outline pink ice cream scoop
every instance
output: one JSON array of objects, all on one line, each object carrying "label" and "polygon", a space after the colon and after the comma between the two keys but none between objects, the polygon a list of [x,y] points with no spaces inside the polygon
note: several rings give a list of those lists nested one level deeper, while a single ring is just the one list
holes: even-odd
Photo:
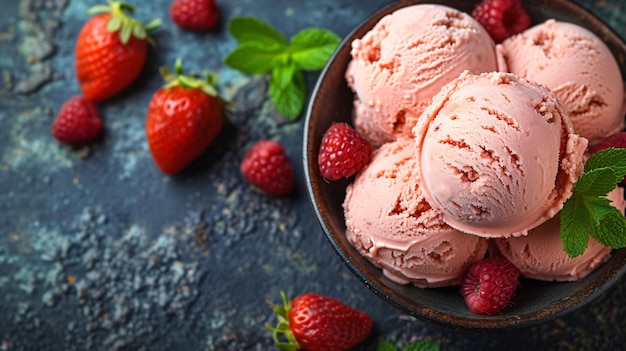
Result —
[{"label": "pink ice cream scoop", "polygon": [[402,139],[382,145],[374,154],[371,163],[356,176],[354,182],[348,186],[344,204],[348,240],[361,254],[376,266],[382,269],[385,276],[400,284],[412,284],[419,287],[437,287],[459,284],[469,266],[484,257],[487,247],[486,239],[460,232],[445,224],[438,213],[430,207],[423,197],[419,181],[417,177],[414,142],[410,139]]},{"label": "pink ice cream scoop", "polygon": [[[611,248],[603,245],[591,237],[587,248],[583,254],[574,258],[570,258],[563,249],[563,244],[560,238],[560,219],[558,215],[530,231],[527,236],[494,240],[497,249],[503,256],[520,269],[520,273],[528,278],[547,281],[575,281],[583,278],[604,262],[610,258]],[[623,188],[617,188],[608,194],[607,198],[612,201],[612,205],[619,209],[623,215],[626,205]]]},{"label": "pink ice cream scoop", "polygon": [[595,145],[605,137],[624,130],[624,85],[618,63],[605,43],[589,30],[572,23],[561,22],[554,20],[548,20],[504,41],[498,51],[503,55],[508,71],[545,85],[556,94],[571,119],[575,132],[589,140],[590,145]]},{"label": "pink ice cream scoop", "polygon": [[430,4],[422,4],[402,8],[384,17],[362,38],[353,41],[351,53],[353,58],[345,74],[349,85],[356,93],[353,119],[356,129],[376,145],[402,137],[410,137],[412,128],[432,97],[444,85],[466,70],[476,73],[495,71],[498,67],[494,43],[480,24],[467,14],[446,6]]},{"label": "pink ice cream scoop", "polygon": [[444,87],[433,99],[432,103],[424,112],[414,130],[417,149],[417,163],[425,199],[442,217],[444,222],[461,231],[484,237],[505,237],[526,235],[529,230],[539,225],[559,212],[566,200],[571,196],[574,185],[582,171],[587,140],[574,133],[569,119],[553,93],[545,87],[509,73],[495,72],[474,75],[466,72]]}]

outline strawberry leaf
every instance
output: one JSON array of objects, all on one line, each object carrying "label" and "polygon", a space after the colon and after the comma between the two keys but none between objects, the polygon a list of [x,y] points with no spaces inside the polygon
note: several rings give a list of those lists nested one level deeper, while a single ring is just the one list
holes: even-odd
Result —
[{"label": "strawberry leaf", "polygon": [[294,35],[291,39],[291,46],[293,59],[301,69],[310,70],[318,70],[324,67],[340,43],[341,39],[331,31],[315,28],[307,28]]},{"label": "strawberry leaf", "polygon": [[122,20],[120,17],[116,16],[112,16],[108,22],[106,28],[107,31],[112,33],[117,31],[121,28],[122,24]]}]

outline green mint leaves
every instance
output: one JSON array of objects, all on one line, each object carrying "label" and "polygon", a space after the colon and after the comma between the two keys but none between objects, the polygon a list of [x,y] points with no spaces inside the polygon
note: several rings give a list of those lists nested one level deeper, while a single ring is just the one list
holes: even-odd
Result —
[{"label": "green mint leaves", "polygon": [[294,35],[289,41],[281,34],[268,24],[254,17],[236,17],[229,21],[228,30],[239,44],[224,60],[225,65],[246,74],[270,74],[269,89],[270,98],[278,111],[287,118],[292,121],[296,120],[302,111],[306,100],[306,86],[302,70],[316,71],[323,68],[340,43],[341,39],[331,31],[317,28],[306,28]]},{"label": "green mint leaves", "polygon": [[560,215],[560,234],[565,252],[572,258],[580,255],[586,250],[590,235],[602,244],[616,249],[626,247],[626,219],[619,210],[611,205],[609,200],[604,197],[626,176],[626,148],[608,148],[597,153],[589,158],[584,167],[584,172],[579,178],[574,188],[572,197],[565,203]]},{"label": "green mint leaves", "polygon": [[[440,351],[440,346],[439,342],[428,340],[422,340],[410,344],[405,347],[402,351]],[[376,351],[398,351],[398,349],[391,343],[387,341],[381,340],[377,345]]]}]

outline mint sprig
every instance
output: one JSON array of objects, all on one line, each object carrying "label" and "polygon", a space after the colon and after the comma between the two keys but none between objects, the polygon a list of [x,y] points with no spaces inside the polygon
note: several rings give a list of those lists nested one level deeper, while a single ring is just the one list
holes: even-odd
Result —
[{"label": "mint sprig", "polygon": [[[428,340],[422,340],[410,344],[401,350],[404,351],[440,351],[440,346],[439,342]],[[391,343],[382,339],[377,345],[376,351],[398,351],[398,349]]]},{"label": "mint sprig", "polygon": [[615,249],[626,247],[626,219],[619,210],[611,205],[609,200],[604,197],[615,188],[616,184],[622,181],[626,173],[626,148],[608,148],[597,153],[590,157],[585,164],[583,173],[579,178],[573,190],[573,195],[565,203],[560,215],[560,235],[564,250],[572,258],[579,256],[586,250],[590,236],[605,245]]},{"label": "mint sprig", "polygon": [[302,70],[314,71],[322,69],[326,64],[338,46],[341,40],[337,35],[328,30],[317,28],[306,28],[297,33],[289,40],[270,25],[257,18],[251,17],[234,17],[229,21],[228,30],[240,45],[225,57],[224,64],[245,74],[270,74],[269,91],[271,101],[279,112],[291,121],[296,120],[302,111],[306,100],[306,86]]}]

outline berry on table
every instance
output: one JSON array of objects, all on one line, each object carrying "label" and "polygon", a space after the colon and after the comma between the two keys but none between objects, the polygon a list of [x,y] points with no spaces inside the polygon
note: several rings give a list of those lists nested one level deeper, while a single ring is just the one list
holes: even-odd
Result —
[{"label": "berry on table", "polygon": [[170,14],[172,21],[180,27],[188,30],[205,31],[214,29],[219,25],[220,15],[220,11],[218,6],[214,0],[174,0],[170,7]]},{"label": "berry on table", "polygon": [[507,260],[500,257],[493,257],[484,259],[473,264],[469,269],[461,285],[461,293],[464,298],[467,305],[473,313],[491,315],[501,311],[508,303],[515,291],[519,280],[519,269]]},{"label": "berry on table", "polygon": [[501,42],[511,36],[520,33],[530,27],[531,23],[530,17],[522,5],[521,0],[484,0],[476,6],[472,12],[472,17],[476,19],[487,31],[493,40],[497,43]]},{"label": "berry on table", "polygon": [[261,140],[252,146],[245,155],[240,167],[240,171],[246,180],[269,195],[274,196],[285,196],[289,194],[293,191],[295,184],[295,177],[293,168],[282,146],[278,142],[267,140]]},{"label": "berry on table", "polygon": [[90,141],[99,135],[103,125],[100,114],[96,106],[89,100],[82,96],[74,96],[65,102],[61,107],[52,125],[52,134],[58,141],[69,144],[77,144]]},{"label": "berry on table", "polygon": [[373,327],[373,321],[370,316],[333,298],[313,293],[302,294],[289,301],[285,293],[281,291],[283,305],[271,305],[278,318],[278,325],[273,327],[266,324],[266,327],[274,333],[274,341],[280,350],[325,351],[348,351],[364,341],[369,335]]},{"label": "berry on table", "polygon": [[174,72],[170,73],[167,68],[162,68],[161,72],[166,83],[154,93],[149,103],[145,127],[148,145],[154,162],[163,173],[172,174],[180,172],[205,151],[216,138],[222,129],[224,117],[222,102],[215,88],[216,78],[207,72],[202,79],[197,73],[183,74],[181,59],[177,59],[174,66]]},{"label": "berry on table", "polygon": [[369,141],[362,137],[359,133],[346,123],[340,122],[338,123],[333,123],[324,134],[322,139],[318,156],[318,164],[321,175],[326,179],[332,181],[340,179],[343,177],[347,178],[353,175],[365,167],[370,162],[372,151],[372,147]]}]

